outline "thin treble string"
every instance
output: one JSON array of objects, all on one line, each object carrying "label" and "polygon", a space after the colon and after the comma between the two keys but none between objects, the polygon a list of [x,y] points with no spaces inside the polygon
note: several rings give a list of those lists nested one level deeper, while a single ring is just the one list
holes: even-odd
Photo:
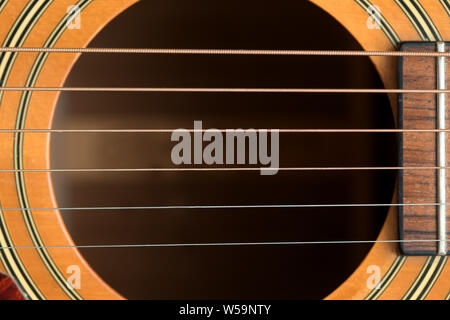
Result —
[{"label": "thin treble string", "polygon": [[428,57],[445,57],[450,56],[450,52],[437,52],[417,51],[413,52],[401,51],[367,51],[345,50],[263,50],[241,49],[185,49],[163,48],[53,48],[31,47],[0,47],[0,52],[31,52],[40,53],[44,52],[49,53],[101,53],[99,54],[112,53],[141,54],[175,54],[198,55],[273,55],[296,56],[384,56],[401,57],[405,56]]},{"label": "thin treble string", "polygon": [[[162,206],[124,206],[96,207],[66,207],[44,208],[30,208],[26,207],[22,208],[1,208],[0,211],[19,211],[23,210],[36,211],[49,211],[53,210],[66,211],[84,211],[88,210],[97,211],[122,210],[177,210],[184,209],[182,210],[197,209],[270,209],[277,208],[275,209],[292,208],[337,208],[360,207],[404,207],[439,206],[443,204],[439,203],[403,203],[399,204],[395,203],[386,204],[370,203],[362,203],[360,204],[281,204],[267,205],[263,204],[253,205],[184,205]],[[450,203],[446,203],[446,205],[450,205]]]},{"label": "thin treble string", "polygon": [[42,92],[147,92],[162,93],[166,92],[179,93],[371,93],[384,94],[388,93],[403,94],[408,93],[427,94],[425,93],[434,94],[450,93],[450,89],[443,90],[437,89],[364,89],[328,88],[187,88],[165,87],[0,87],[0,91],[19,91]]},{"label": "thin treble string", "polygon": [[11,173],[22,172],[26,173],[53,172],[113,172],[215,172],[225,171],[228,172],[234,171],[238,172],[247,171],[354,171],[377,170],[431,170],[448,169],[449,167],[430,166],[416,167],[410,167],[404,166],[406,167],[283,167],[279,168],[273,167],[243,167],[225,168],[221,167],[211,168],[134,168],[82,168],[60,169],[0,169],[0,173]]},{"label": "thin treble string", "polygon": [[288,246],[297,245],[317,245],[340,244],[364,244],[387,243],[430,243],[439,242],[440,240],[431,239],[429,240],[369,240],[329,241],[292,241],[270,242],[221,242],[199,243],[169,243],[147,244],[116,244],[94,245],[72,245],[50,246],[4,246],[0,248],[4,250],[9,249],[52,249],[77,248],[81,249],[98,248],[135,248],[168,247],[219,247],[242,246],[271,246],[290,245]]},{"label": "thin treble string", "polygon": [[[0,133],[172,133],[177,130],[182,130],[185,132],[197,133],[202,132],[226,132],[230,130],[237,130],[229,128],[227,129],[0,129]],[[273,131],[275,130],[280,133],[409,133],[407,132],[414,133],[427,133],[450,132],[450,129],[281,129],[272,128],[268,129],[249,129],[256,132],[269,131]]]}]

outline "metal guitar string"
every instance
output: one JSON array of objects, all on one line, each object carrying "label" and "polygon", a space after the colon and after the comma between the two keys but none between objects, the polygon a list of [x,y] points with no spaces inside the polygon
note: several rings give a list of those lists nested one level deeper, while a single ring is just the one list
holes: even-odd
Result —
[{"label": "metal guitar string", "polygon": [[342,88],[338,89],[332,88],[197,88],[153,87],[68,87],[0,87],[0,91],[13,91],[46,92],[132,92],[153,92],[160,93],[164,92],[181,93],[379,93],[394,93],[398,94],[411,93],[426,94],[424,93],[437,94],[450,93],[450,89],[443,90],[439,89],[350,89]]},{"label": "metal guitar string", "polygon": [[431,166],[413,167],[409,167],[403,166],[405,167],[281,167],[277,168],[273,167],[241,167],[225,168],[221,167],[215,168],[168,168],[170,167],[164,168],[77,168],[55,169],[0,169],[0,173],[11,173],[20,172],[31,173],[54,172],[209,172],[213,171],[217,172],[224,171],[229,172],[233,171],[237,172],[248,171],[270,171],[274,170],[281,171],[354,171],[377,170],[433,170],[446,169],[450,167]]},{"label": "metal guitar string", "polygon": [[[450,57],[450,52],[409,52],[387,51],[348,51],[326,50],[276,50],[216,49],[161,49],[117,48],[22,48],[0,47],[0,52],[7,52],[88,53],[118,53],[141,54],[167,54],[240,55],[275,55],[298,56],[380,56],[403,57],[409,56],[420,57]],[[0,87],[0,91],[31,91],[116,92],[185,92],[228,93],[394,93],[398,94],[411,93],[424,93],[441,94],[450,93],[450,90],[382,89],[364,89],[264,88],[122,88],[90,87]],[[47,208],[5,208],[1,211],[32,210],[36,211],[51,210],[136,210],[179,209],[235,209],[258,208],[321,208],[344,207],[393,207],[416,206],[437,206],[441,203],[419,203],[405,204],[355,204],[263,205],[167,206],[109,207]],[[56,246],[0,247],[0,249],[77,248],[181,247],[218,246],[249,246],[274,245],[351,244],[425,242],[437,242],[441,240],[385,240],[363,241],[327,241],[251,242],[188,243],[103,245]],[[156,172],[167,171],[240,171],[273,170],[273,168],[125,168],[112,168],[110,169],[31,169],[15,170],[4,169],[0,172],[118,172],[151,171]],[[162,133],[173,132],[169,129],[105,129],[101,130],[87,129],[64,130],[60,129],[1,129],[0,133],[87,133],[91,132],[116,133]],[[366,133],[389,132],[393,133],[414,132],[446,132],[450,130],[429,129],[279,129],[280,132],[289,133]],[[320,167],[314,168],[299,167],[295,168],[277,168],[282,171],[353,170],[410,170],[429,169],[438,170],[448,167]],[[193,133],[200,130],[188,130]],[[221,129],[217,131],[226,131]]]},{"label": "metal guitar string", "polygon": [[[97,206],[87,207],[66,207],[44,208],[2,208],[1,211],[19,211],[23,210],[40,211],[49,211],[53,210],[66,211],[81,211],[90,210],[94,211],[117,210],[173,210],[204,209],[253,209],[257,208],[262,209],[285,208],[337,208],[360,207],[399,207],[422,206],[438,206],[442,204],[438,203],[400,203],[402,204],[394,203],[387,204],[371,203],[354,203],[352,204],[265,204],[243,205],[177,205],[155,206],[119,206],[101,207]],[[445,204],[450,205],[450,202]]]},{"label": "metal guitar string", "polygon": [[67,245],[63,246],[14,246],[0,247],[0,249],[6,250],[11,249],[50,249],[73,248],[81,248],[85,249],[94,248],[140,248],[163,247],[209,247],[216,246],[214,247],[247,246],[253,246],[296,245],[316,245],[339,244],[364,244],[387,243],[405,243],[416,242],[420,243],[437,242],[440,240],[364,240],[360,241],[354,240],[356,241],[292,241],[270,242],[221,242],[199,243],[183,243],[139,244],[115,244],[93,245],[75,245],[71,246]]},{"label": "metal guitar string", "polygon": [[241,49],[186,49],[164,48],[52,48],[30,47],[0,47],[0,52],[33,53],[98,53],[102,54],[109,53],[134,54],[173,54],[196,55],[263,55],[296,56],[383,56],[400,57],[404,56],[425,57],[450,57],[450,52],[438,52],[418,51],[414,52],[398,51],[367,51],[345,50],[263,50]]},{"label": "metal guitar string", "polygon": [[[271,128],[269,129],[251,129],[256,132],[267,131],[271,131],[275,130],[280,133],[413,133],[422,132],[427,133],[450,132],[450,129],[281,129]],[[0,129],[0,133],[171,133],[178,129]],[[182,129],[186,132],[194,133],[203,132],[203,133],[212,131],[217,132],[226,132],[233,129],[230,128],[226,129]]]}]

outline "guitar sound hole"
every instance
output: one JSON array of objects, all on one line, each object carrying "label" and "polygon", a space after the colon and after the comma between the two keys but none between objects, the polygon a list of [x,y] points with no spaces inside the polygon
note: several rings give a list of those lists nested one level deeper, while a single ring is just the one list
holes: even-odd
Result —
[{"label": "guitar sound hole", "polygon": [[[370,245],[319,245],[213,247],[80,249],[83,256],[105,281],[127,298],[180,299],[319,299],[330,293],[350,275],[368,252]],[[204,128],[394,128],[393,117],[387,96],[363,94],[92,93],[66,93],[60,96],[53,124],[54,129],[80,129],[193,128],[193,120],[202,120]],[[280,172],[273,176],[262,176],[257,172],[193,172],[53,173],[52,178],[59,207],[199,205],[391,203],[396,172],[381,171],[320,171]],[[131,7],[105,27],[91,43],[91,47],[295,49],[341,49],[362,50],[355,39],[332,17],[307,1],[277,1],[276,6],[256,1],[229,0],[225,2],[157,0],[141,2]],[[63,211],[62,215],[70,233],[77,245],[114,244],[361,240],[375,240],[387,214],[387,207],[351,208],[154,210]],[[69,76],[65,86],[172,87],[349,88],[382,88],[382,83],[369,59],[364,57],[204,56],[186,55],[92,55],[80,57]],[[51,160],[52,168],[162,168],[172,166],[170,133],[68,133],[52,135]],[[280,167],[395,166],[397,162],[395,133],[296,133],[280,135]]]}]

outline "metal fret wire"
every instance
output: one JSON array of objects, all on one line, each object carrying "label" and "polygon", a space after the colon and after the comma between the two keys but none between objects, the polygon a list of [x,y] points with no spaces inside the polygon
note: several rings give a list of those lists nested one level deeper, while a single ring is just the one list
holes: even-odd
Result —
[{"label": "metal fret wire", "polygon": [[[252,50],[188,49],[130,49],[108,48],[11,48],[1,47],[0,52],[38,52],[61,53],[117,53],[162,54],[202,54],[233,55],[290,55],[305,56],[309,55],[342,56],[426,56],[431,57],[450,56],[450,53],[424,52],[396,52],[362,51],[278,50]],[[236,92],[311,93],[449,93],[450,90],[412,90],[390,89],[290,89],[268,88],[263,89],[253,88],[78,88],[36,87],[1,87],[0,91],[115,91],[138,92]],[[325,241],[291,242],[263,242],[201,243],[151,244],[116,245],[61,246],[29,247],[0,247],[0,249],[73,248],[105,248],[146,247],[183,247],[206,246],[240,246],[273,245],[350,244],[379,243],[424,242],[437,242],[440,240],[376,240],[374,241]],[[388,206],[392,207],[405,206],[438,206],[437,202],[428,204],[345,204],[323,205],[252,205],[230,206],[163,206],[141,207],[113,207],[69,208],[36,208],[27,210],[112,210],[125,209],[129,210],[148,209],[198,209],[247,208],[294,208],[359,207]],[[341,130],[323,129],[281,129],[280,132],[446,132],[442,130],[397,130],[345,129]],[[44,130],[40,129],[18,130],[4,129],[0,132],[52,132],[56,133],[69,132],[171,132],[174,130],[162,129],[108,130]],[[202,171],[219,170],[261,170],[261,168],[213,168],[152,169],[102,169],[101,170],[126,171],[131,170],[135,171],[150,170]],[[407,167],[381,167],[379,168],[278,168],[278,170],[344,170],[389,169],[407,169]],[[14,170],[12,171],[33,172],[52,171],[52,172],[89,170],[89,171],[101,169],[50,169],[48,170]],[[23,209],[2,209],[6,211],[21,210]],[[440,169],[440,167],[429,167],[429,169]],[[426,169],[426,168],[413,168],[409,169]]]}]

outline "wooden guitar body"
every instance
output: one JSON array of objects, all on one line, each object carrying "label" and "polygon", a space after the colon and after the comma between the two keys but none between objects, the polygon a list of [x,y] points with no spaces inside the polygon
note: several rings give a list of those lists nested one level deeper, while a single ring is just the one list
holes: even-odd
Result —
[{"label": "wooden guitar body", "polygon": [[[121,299],[123,297],[105,283],[86,262],[75,247],[58,210],[33,211],[28,208],[57,208],[50,172],[0,172],[0,271],[10,275],[29,299]],[[137,0],[2,0],[0,4],[0,40],[5,47],[83,48],[115,17],[137,2]],[[331,15],[347,29],[366,51],[395,51],[402,41],[450,41],[450,0],[310,0]],[[379,242],[375,244],[364,261],[342,285],[329,295],[326,299],[450,299],[450,267],[447,256],[406,256],[402,254],[398,243]],[[35,53],[0,53],[0,80],[3,87],[62,87],[79,54]],[[50,129],[59,95],[57,92],[36,92],[6,91],[0,93],[0,129]],[[16,133],[0,133],[0,169],[50,169],[49,155],[50,133]],[[386,88],[397,88],[397,57],[371,57],[383,81]],[[392,207],[377,241],[399,239],[397,209]],[[80,30],[67,29],[68,9],[70,5],[79,5],[84,24]],[[369,5],[378,5],[382,14],[381,28],[367,28],[370,17],[368,10]],[[70,266],[79,266],[83,279],[82,288],[76,289],[66,283],[72,272]],[[379,268],[381,281],[375,289],[368,285],[372,265]],[[397,113],[397,95],[389,95],[393,111]],[[1,208],[23,208],[16,211],[6,211]]]}]

